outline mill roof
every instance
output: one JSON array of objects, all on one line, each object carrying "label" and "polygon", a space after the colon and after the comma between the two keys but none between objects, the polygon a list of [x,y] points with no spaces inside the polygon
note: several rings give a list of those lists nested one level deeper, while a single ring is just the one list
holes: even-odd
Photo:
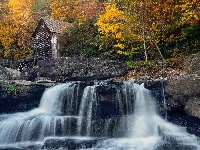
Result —
[{"label": "mill roof", "polygon": [[57,21],[59,20],[54,20],[44,17],[42,17],[39,22],[33,34],[33,37],[37,31],[38,28],[43,21],[44,21],[45,25],[46,25],[50,32],[55,33],[61,34],[64,30],[65,29],[71,26],[72,24],[67,22]]},{"label": "mill roof", "polygon": [[51,32],[59,33],[59,34],[63,32],[63,30],[71,25],[70,23],[66,22],[62,22],[57,20],[53,20],[48,18],[42,18],[47,26]]}]

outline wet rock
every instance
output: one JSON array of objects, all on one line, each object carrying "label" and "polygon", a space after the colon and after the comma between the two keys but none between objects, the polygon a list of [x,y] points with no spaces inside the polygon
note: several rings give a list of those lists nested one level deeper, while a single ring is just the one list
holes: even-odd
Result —
[{"label": "wet rock", "polygon": [[188,114],[193,116],[196,117],[200,118],[200,97],[195,97],[191,98],[188,102],[186,102],[185,108],[187,114],[188,112]]},{"label": "wet rock", "polygon": [[191,145],[179,145],[175,143],[165,142],[163,143],[159,146],[156,148],[154,149],[157,150],[197,150],[199,149],[195,146]]},{"label": "wet rock", "polygon": [[188,132],[193,134],[200,135],[200,106],[199,108],[200,102],[200,79],[198,76],[194,75],[189,75],[191,76],[181,76],[177,78],[172,78],[165,81],[165,90],[167,94],[168,92],[169,97],[166,97],[167,113],[167,117],[169,121],[174,123],[180,125],[186,126]]},{"label": "wet rock", "polygon": [[186,113],[193,116],[200,118],[200,106],[199,108],[200,100],[200,79],[197,77],[184,77],[186,78],[170,79],[165,82],[165,84],[166,92],[170,94],[171,96],[169,100],[168,98],[168,109],[174,108],[175,106],[178,107],[182,107],[185,112]]},{"label": "wet rock", "polygon": [[73,137],[67,138],[62,137],[60,138],[53,138],[47,139],[42,147],[42,149],[71,149],[69,150],[82,149],[91,148],[97,144],[100,140],[103,140],[103,138],[99,139],[101,138],[90,138],[78,137],[80,138],[76,137],[72,138]]},{"label": "wet rock", "polygon": [[30,110],[34,108],[38,107],[40,99],[46,87],[45,85],[27,85],[29,86],[17,84],[11,83],[13,84],[7,84],[9,85],[4,84],[0,86],[0,113],[9,113],[22,112]]}]

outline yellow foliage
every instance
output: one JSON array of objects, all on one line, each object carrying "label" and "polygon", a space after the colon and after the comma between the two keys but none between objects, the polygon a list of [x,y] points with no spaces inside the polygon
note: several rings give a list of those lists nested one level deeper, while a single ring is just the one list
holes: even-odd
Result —
[{"label": "yellow foliage", "polygon": [[120,49],[122,49],[124,48],[124,45],[120,43],[117,44],[113,46]]},{"label": "yellow foliage", "polygon": [[4,53],[4,57],[7,58],[10,56],[10,51],[8,50],[7,49]]},{"label": "yellow foliage", "polygon": [[5,49],[9,49],[9,48],[14,41],[13,37],[12,36],[12,28],[10,26],[2,24],[1,22],[0,25],[0,40],[2,45]]},{"label": "yellow foliage", "polygon": [[32,13],[31,8],[33,1],[34,0],[22,0],[18,1],[14,0],[9,0],[7,4],[7,5],[9,9],[9,17],[11,21],[12,19],[13,23],[18,23],[20,25],[27,25],[28,22],[29,24],[31,17],[32,19]]},{"label": "yellow foliage", "polygon": [[76,9],[81,2],[80,0],[53,0],[51,3],[50,7],[51,9],[51,18],[57,20],[64,21],[73,22],[76,17],[76,11],[77,11]]},{"label": "yellow foliage", "polygon": [[119,50],[117,50],[117,54],[123,55],[127,56],[131,54],[125,51]]},{"label": "yellow foliage", "polygon": [[[112,50],[116,51],[117,54],[125,55],[124,48],[125,47],[123,43],[124,43],[124,28],[127,22],[127,19],[123,11],[119,10],[114,3],[105,3],[105,8],[101,13],[96,23],[94,25],[98,27],[98,31],[100,34],[101,40],[102,42],[100,46],[100,50],[103,44],[104,45],[108,45],[109,47],[112,46]],[[109,51],[108,49],[107,51]],[[111,41],[113,42],[110,42]]]},{"label": "yellow foliage", "polygon": [[101,15],[99,15],[99,17],[98,21],[94,24],[99,27],[98,28],[99,33],[104,36],[109,36],[113,38],[118,38],[123,39],[122,35],[121,31],[122,32],[124,25],[126,21],[126,18],[123,12],[117,9],[115,4],[110,3],[106,3],[105,5],[105,9],[106,10],[102,11]]},{"label": "yellow foliage", "polygon": [[199,8],[198,8],[200,5],[199,0],[181,0],[180,2],[179,9],[181,13],[182,14],[181,19],[179,23],[180,23],[180,25],[188,22],[189,21],[195,20],[199,18],[200,18]]},{"label": "yellow foliage", "polygon": [[18,49],[27,49],[29,52],[28,48],[31,47],[32,36],[34,25],[34,21],[32,12],[31,7],[34,0],[19,0],[21,1],[13,0],[8,0],[5,4],[4,2],[4,7],[7,11],[2,15],[2,18],[0,22],[0,40],[2,45],[4,49],[4,57],[9,57],[9,49],[13,49],[13,47],[18,47]]}]

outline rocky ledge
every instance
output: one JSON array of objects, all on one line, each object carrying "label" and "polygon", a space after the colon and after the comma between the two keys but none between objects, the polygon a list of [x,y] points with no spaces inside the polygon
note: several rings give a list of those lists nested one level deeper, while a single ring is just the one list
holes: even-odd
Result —
[{"label": "rocky ledge", "polygon": [[20,81],[16,80],[15,82],[13,81],[7,82],[9,81],[0,82],[0,114],[5,113],[9,113],[22,112],[30,110],[39,106],[40,99],[45,89],[48,85],[42,84],[37,84],[25,81]]},{"label": "rocky ledge", "polygon": [[169,121],[174,123],[178,125],[186,126],[187,130],[191,133],[200,136],[200,77],[196,74],[192,74],[194,75],[181,76],[174,78],[169,78],[164,80],[156,81],[146,81],[145,83],[145,87],[151,90],[157,101],[158,108],[160,115],[167,119]]},{"label": "rocky ledge", "polygon": [[37,78],[42,77],[48,78],[52,80],[66,82],[64,81],[91,80],[95,80],[95,79],[99,80],[106,79],[123,76],[124,75],[128,73],[128,67],[126,63],[121,61],[113,60],[102,60],[98,58],[94,58],[74,57],[63,57],[65,58],[60,58],[56,60],[52,59],[48,60],[35,60],[31,58],[30,60],[21,60],[18,65],[21,72],[22,79],[27,79],[33,81]]},{"label": "rocky ledge", "polygon": [[169,121],[174,122],[174,123],[186,126],[189,132],[197,135],[200,136],[200,76],[194,75],[189,75],[191,76],[186,76],[182,78],[181,77],[177,78],[168,79],[165,83],[165,88],[168,95],[167,101],[168,117]]}]

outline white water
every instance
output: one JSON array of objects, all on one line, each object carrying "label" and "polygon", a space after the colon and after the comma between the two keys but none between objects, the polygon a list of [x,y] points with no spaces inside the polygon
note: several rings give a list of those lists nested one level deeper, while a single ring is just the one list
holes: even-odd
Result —
[{"label": "white water", "polygon": [[77,126],[78,135],[81,135],[83,121],[84,118],[87,118],[85,123],[87,124],[86,129],[86,135],[89,136],[90,134],[91,125],[92,111],[92,103],[95,101],[96,97],[95,90],[95,86],[87,86],[84,90],[83,95],[80,106],[79,113],[79,117],[78,121]]},{"label": "white water", "polygon": [[[82,139],[85,136],[91,136],[92,132],[92,121],[93,105],[97,99],[97,93],[96,88],[98,84],[85,87],[79,105],[74,95],[75,91],[75,84],[71,83],[54,86],[45,91],[41,99],[39,107],[28,112],[11,114],[0,115],[0,148],[5,146],[16,145],[20,147],[24,147],[27,145],[35,144],[42,145],[47,137],[57,138],[66,137],[74,137]],[[155,101],[150,91],[146,89],[141,85],[135,84],[131,82],[124,82],[124,87],[122,93],[126,93],[124,101],[127,106],[126,111],[128,115],[122,117],[118,123],[112,126],[112,118],[108,118],[103,130],[106,136],[109,130],[113,130],[113,135],[119,135],[115,133],[121,130],[126,131],[126,137],[117,138],[113,137],[97,144],[95,148],[100,149],[106,149],[147,150],[154,150],[168,140],[175,139],[177,144],[184,145],[188,145],[197,146],[197,141],[196,137],[187,133],[185,129],[167,122],[156,113],[156,106]],[[119,89],[117,89],[116,98],[117,103],[120,104],[120,112],[123,112],[122,105],[123,104]],[[71,110],[74,108],[74,102],[78,110],[77,114],[71,115],[65,109]],[[134,107],[129,106],[134,99]],[[134,108],[134,112],[131,116],[129,113],[133,112]]]},{"label": "white water", "polygon": [[48,113],[48,114],[57,115],[62,113],[62,111],[61,109],[63,104],[63,100],[66,95],[69,97],[70,97],[74,96],[73,95],[74,84],[73,86],[70,82],[69,84],[61,84],[50,88],[44,92],[40,102],[39,108],[38,109],[42,110]]},{"label": "white water", "polygon": [[133,137],[142,137],[157,136],[157,129],[156,131],[157,120],[155,120],[157,116],[156,111],[155,102],[152,97],[148,90],[145,89],[140,87],[139,85],[135,85],[136,97],[134,113],[133,118],[133,127],[132,132],[130,136]]},{"label": "white water", "polygon": [[[11,145],[17,143],[32,143],[38,141],[39,143],[43,142],[44,138],[48,136],[56,136],[58,133],[60,137],[61,136],[71,134],[71,128],[72,128],[69,124],[76,121],[78,118],[78,116],[59,116],[63,113],[61,108],[62,108],[64,97],[67,96],[66,100],[71,101],[72,95],[73,95],[74,85],[71,83],[67,84],[63,84],[52,87],[46,90],[43,95],[40,103],[39,107],[28,112],[11,114],[0,115],[0,145]],[[58,130],[57,125],[61,125]]]},{"label": "white water", "polygon": [[[143,84],[141,85],[134,84],[132,87],[136,94],[134,114],[129,116],[128,122],[129,126],[128,131],[127,138],[115,138],[109,139],[99,143],[96,147],[100,149],[104,148],[105,149],[113,149],[140,150],[153,150],[155,149],[164,142],[166,142],[162,139],[166,137],[161,136],[161,134],[164,133],[164,135],[174,138],[178,141],[178,144],[183,145],[190,145],[198,147],[197,140],[196,136],[188,134],[185,129],[177,126],[173,124],[167,122],[159,116],[156,112],[156,105],[153,97],[150,91],[144,88]],[[159,134],[159,128],[163,132]],[[166,150],[170,150],[172,149],[168,149]]]}]

